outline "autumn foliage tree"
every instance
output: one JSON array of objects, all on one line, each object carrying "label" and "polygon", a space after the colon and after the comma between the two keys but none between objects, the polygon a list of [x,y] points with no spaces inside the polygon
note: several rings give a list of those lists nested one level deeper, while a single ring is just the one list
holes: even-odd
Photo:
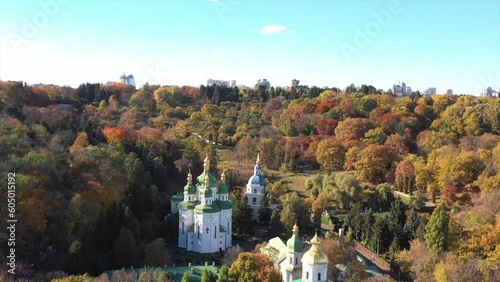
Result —
[{"label": "autumn foliage tree", "polygon": [[266,255],[258,253],[252,253],[244,252],[239,254],[238,258],[231,266],[229,270],[229,275],[230,281],[239,282],[256,282],[260,281],[275,282],[281,282],[281,275],[279,271],[275,268],[273,263]]},{"label": "autumn foliage tree", "polygon": [[393,157],[389,150],[384,145],[372,144],[361,151],[361,158],[353,165],[356,169],[356,176],[360,178],[361,180],[366,181],[374,182],[383,180],[385,178],[385,174],[391,166],[393,159]]},{"label": "autumn foliage tree", "polygon": [[106,138],[109,144],[116,141],[119,141],[125,143],[129,143],[135,141],[136,135],[135,131],[132,129],[128,127],[119,126],[117,127],[105,127],[102,131]]},{"label": "autumn foliage tree", "polygon": [[316,158],[322,169],[326,171],[330,171],[337,170],[341,169],[345,161],[345,157],[346,151],[344,147],[337,140],[333,139],[326,139],[319,142],[316,151]]},{"label": "autumn foliage tree", "polygon": [[321,118],[316,121],[316,129],[319,135],[331,136],[335,134],[335,130],[338,124],[338,121],[334,119],[323,119]]},{"label": "autumn foliage tree", "polygon": [[397,165],[396,170],[396,180],[395,184],[398,189],[399,190],[405,192],[412,192],[412,189],[414,185],[414,176],[415,178],[414,168],[410,161],[404,160]]},{"label": "autumn foliage tree", "polygon": [[89,145],[88,136],[86,132],[80,132],[75,140],[73,144],[69,149],[69,152],[72,153],[77,150],[81,148],[87,147]]},{"label": "autumn foliage tree", "polygon": [[339,139],[350,140],[359,140],[364,137],[367,131],[373,127],[372,123],[368,119],[360,118],[349,118],[344,120],[339,123],[335,130],[336,137]]}]

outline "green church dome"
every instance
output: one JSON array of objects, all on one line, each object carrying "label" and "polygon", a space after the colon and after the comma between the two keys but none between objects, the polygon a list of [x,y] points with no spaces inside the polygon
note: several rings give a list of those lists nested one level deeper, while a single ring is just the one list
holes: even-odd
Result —
[{"label": "green church dome", "polygon": [[298,253],[302,252],[304,244],[303,243],[303,242],[298,234],[298,227],[296,223],[293,228],[293,234],[291,238],[287,241],[287,246],[290,252],[293,252]]}]

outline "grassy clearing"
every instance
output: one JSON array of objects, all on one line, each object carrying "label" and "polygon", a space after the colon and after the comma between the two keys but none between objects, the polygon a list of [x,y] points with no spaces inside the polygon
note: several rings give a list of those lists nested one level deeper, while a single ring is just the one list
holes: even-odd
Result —
[{"label": "grassy clearing", "polygon": [[[289,187],[291,191],[294,191],[302,197],[309,197],[310,193],[305,188],[305,182],[310,176],[309,174],[299,173],[284,173],[280,171],[272,170],[263,168],[263,173],[266,180],[268,184],[276,182],[281,180]],[[234,155],[233,151],[229,149],[218,149],[219,162],[218,165],[219,169],[234,169],[239,171],[242,176],[249,177],[253,174],[255,164],[255,160],[244,160],[239,163],[237,159]]]}]

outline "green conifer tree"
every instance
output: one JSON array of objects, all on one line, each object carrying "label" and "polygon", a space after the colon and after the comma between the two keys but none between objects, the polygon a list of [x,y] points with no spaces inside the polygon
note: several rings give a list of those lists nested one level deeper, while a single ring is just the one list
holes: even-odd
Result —
[{"label": "green conifer tree", "polygon": [[426,227],[425,241],[426,241],[428,248],[436,254],[439,254],[447,250],[448,244],[448,237],[450,216],[446,210],[446,207],[444,203],[440,203],[437,207],[433,212],[429,221]]}]

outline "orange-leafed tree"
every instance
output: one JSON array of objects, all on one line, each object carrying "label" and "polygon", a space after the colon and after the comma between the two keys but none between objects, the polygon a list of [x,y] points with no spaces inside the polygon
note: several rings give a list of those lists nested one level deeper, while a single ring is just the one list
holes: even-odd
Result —
[{"label": "orange-leafed tree", "polygon": [[316,121],[316,128],[317,132],[321,135],[326,135],[331,136],[335,134],[335,130],[338,125],[338,121],[334,119],[323,119],[321,118]]},{"label": "orange-leafed tree", "polygon": [[259,281],[270,282],[282,282],[280,271],[275,268],[273,262],[264,254],[244,252],[240,253],[236,261],[230,266],[229,273],[230,281],[247,282],[255,282]]},{"label": "orange-leafed tree", "polygon": [[89,144],[88,137],[86,132],[79,132],[73,144],[69,149],[69,152],[72,153],[81,148],[85,148],[85,147],[89,146]]},{"label": "orange-leafed tree", "polygon": [[47,219],[45,215],[47,211],[47,208],[51,201],[50,197],[46,191],[42,189],[37,188],[30,191],[27,196],[22,199],[19,204],[21,209],[21,216],[24,217],[26,224],[37,227],[42,230],[45,230],[47,226]]},{"label": "orange-leafed tree", "polygon": [[394,154],[397,154],[402,156],[407,154],[409,151],[407,144],[406,146],[406,141],[404,136],[399,134],[393,134],[388,136],[385,142],[386,147],[391,150]]},{"label": "orange-leafed tree", "polygon": [[160,130],[153,128],[148,127],[144,127],[142,128],[136,132],[137,134],[137,144],[147,148],[155,148],[161,150],[166,149],[166,144],[164,139],[163,134]]},{"label": "orange-leafed tree", "polygon": [[386,173],[390,167],[394,157],[388,149],[383,145],[373,144],[363,149],[360,155],[360,159],[353,165],[357,169],[356,176],[360,179],[364,181],[379,182],[384,180]]},{"label": "orange-leafed tree", "polygon": [[316,107],[316,104],[314,103],[310,100],[305,101],[293,100],[289,105],[286,110],[283,111],[283,115],[289,116],[290,117],[294,120],[296,120],[303,116],[307,114],[313,114]]},{"label": "orange-leafed tree", "polygon": [[347,140],[359,140],[364,137],[364,136],[369,129],[373,128],[373,126],[369,120],[364,118],[348,118],[343,121],[339,123],[335,130],[335,135],[336,133],[337,138]]},{"label": "orange-leafed tree", "polygon": [[321,141],[320,141],[316,149],[316,157],[318,162],[323,170],[330,171],[341,169],[344,163],[345,159],[346,150],[337,140],[333,139],[326,139]]},{"label": "orange-leafed tree", "polygon": [[88,190],[80,192],[80,195],[86,200],[98,202],[103,206],[110,206],[111,204],[119,202],[122,196],[122,192],[119,188],[113,187],[107,187],[96,181],[88,180],[87,185]]},{"label": "orange-leafed tree", "polygon": [[111,143],[117,141],[125,143],[131,143],[135,141],[136,135],[135,131],[132,129],[128,127],[122,126],[114,127],[110,127],[106,126],[102,131],[108,142],[109,143]]},{"label": "orange-leafed tree", "polygon": [[415,180],[415,171],[414,167],[411,162],[407,161],[408,160],[403,160],[397,165],[396,170],[396,180],[395,185],[398,189],[399,190],[405,192],[411,192],[414,185]]},{"label": "orange-leafed tree", "polygon": [[315,112],[319,114],[324,114],[331,110],[331,109],[337,105],[337,104],[333,98],[324,98],[326,99],[322,99],[315,109]]}]

